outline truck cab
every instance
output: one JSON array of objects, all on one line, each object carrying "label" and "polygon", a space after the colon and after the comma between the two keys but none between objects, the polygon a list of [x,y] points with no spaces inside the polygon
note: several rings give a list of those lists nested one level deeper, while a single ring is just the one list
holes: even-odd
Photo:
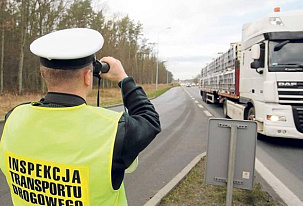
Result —
[{"label": "truck cab", "polygon": [[240,83],[239,87],[240,93],[240,97],[239,102],[246,105],[244,111],[243,118],[257,121],[259,126],[258,128],[259,132],[268,136],[286,137],[303,139],[303,23],[303,11],[291,11],[287,12],[275,12],[253,23],[244,24],[242,31],[242,45],[240,69]]}]

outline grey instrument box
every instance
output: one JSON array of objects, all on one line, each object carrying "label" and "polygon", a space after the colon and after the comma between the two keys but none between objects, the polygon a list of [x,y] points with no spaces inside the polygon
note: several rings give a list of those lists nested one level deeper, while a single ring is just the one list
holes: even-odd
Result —
[{"label": "grey instrument box", "polygon": [[247,189],[251,189],[253,186],[256,147],[257,131],[257,123],[253,121],[211,118],[209,121],[207,150],[206,157],[206,165],[205,180],[206,184],[226,186],[227,184],[230,146],[231,134],[231,125],[236,125],[236,137],[235,160],[234,171],[233,186],[237,188]]}]

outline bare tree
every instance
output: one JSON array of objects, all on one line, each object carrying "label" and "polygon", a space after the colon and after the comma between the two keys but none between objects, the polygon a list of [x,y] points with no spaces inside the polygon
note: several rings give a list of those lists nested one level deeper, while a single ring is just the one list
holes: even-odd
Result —
[{"label": "bare tree", "polygon": [[[97,11],[93,9],[91,0],[0,0],[0,59],[0,91],[2,95],[4,90],[17,91],[20,96],[23,91],[45,91],[45,86],[41,80],[39,70],[39,59],[32,54],[29,50],[29,46],[32,41],[43,35],[59,29],[82,27],[95,29],[101,32],[105,41],[102,50],[97,53],[97,59],[106,56],[113,56],[119,59],[124,66],[127,73],[132,76],[141,84],[151,84],[155,82],[155,71],[157,59],[154,52],[154,45],[150,44],[142,35],[143,26],[140,22],[136,23],[127,16],[123,16],[118,14],[110,18],[105,17],[102,10]],[[167,77],[172,79],[172,75],[167,71],[164,63],[160,63],[159,68],[159,83],[166,83]],[[109,87],[117,85],[105,80],[102,85]]]},{"label": "bare tree", "polygon": [[22,95],[23,83],[23,73],[24,57],[25,47],[27,35],[28,23],[29,4],[30,4],[28,0],[22,0],[21,9],[22,7],[21,18],[21,30],[20,49],[19,63],[18,70],[18,94],[21,95]]},{"label": "bare tree", "polygon": [[0,2],[1,12],[1,19],[0,23],[1,27],[1,52],[0,69],[0,94],[3,95],[3,84],[4,76],[3,78],[4,72],[4,50],[5,32],[5,21],[4,17],[6,1],[4,0]]}]

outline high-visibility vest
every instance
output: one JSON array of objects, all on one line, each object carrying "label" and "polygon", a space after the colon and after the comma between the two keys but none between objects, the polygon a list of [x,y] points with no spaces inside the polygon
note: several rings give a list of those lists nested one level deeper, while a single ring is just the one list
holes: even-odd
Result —
[{"label": "high-visibility vest", "polygon": [[117,190],[112,189],[111,176],[111,172],[114,144],[119,120],[122,114],[102,108],[94,107],[84,104],[73,107],[52,108],[46,107],[39,107],[29,104],[16,107],[6,121],[0,145],[0,167],[5,175],[11,191],[12,200],[15,206],[32,205],[95,206],[127,205],[124,184]]}]

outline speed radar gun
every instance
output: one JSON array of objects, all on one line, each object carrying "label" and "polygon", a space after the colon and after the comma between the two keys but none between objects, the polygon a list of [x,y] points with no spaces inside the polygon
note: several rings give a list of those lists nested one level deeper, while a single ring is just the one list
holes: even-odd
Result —
[{"label": "speed radar gun", "polygon": [[108,64],[105,62],[101,62],[97,60],[96,59],[93,63],[93,76],[98,78],[98,86],[97,101],[97,105],[99,108],[100,100],[100,94],[99,90],[100,92],[101,79],[100,72],[102,73],[106,73],[108,72],[110,68],[109,64]]},{"label": "speed radar gun", "polygon": [[98,87],[97,106],[99,106],[99,90],[100,86],[101,78],[100,74],[109,72],[110,66],[105,62],[101,62],[96,59],[95,53],[99,51],[102,47],[104,42],[103,36],[97,31],[92,29],[82,28],[73,28],[71,29],[65,29],[50,33],[39,38],[32,42],[30,46],[30,50],[36,55],[40,57],[40,63],[44,66],[48,68],[64,70],[71,70],[81,68],[93,63],[93,75],[99,79],[98,83]]},{"label": "speed radar gun", "polygon": [[209,121],[208,133],[207,156],[205,178],[206,184],[218,185],[223,186],[227,186],[226,205],[231,206],[232,204],[232,187],[244,189],[252,189],[253,185],[254,176],[257,130],[257,124],[255,121],[237,120],[211,118]]}]

